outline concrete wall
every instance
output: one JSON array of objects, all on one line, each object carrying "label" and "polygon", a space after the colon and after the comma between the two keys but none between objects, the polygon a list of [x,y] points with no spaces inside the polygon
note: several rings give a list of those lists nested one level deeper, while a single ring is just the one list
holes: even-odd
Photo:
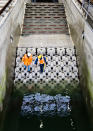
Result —
[{"label": "concrete wall", "polygon": [[[81,7],[77,1],[73,0],[64,0],[64,2],[66,9],[66,13],[68,22],[70,29],[71,36],[76,47],[77,51],[77,55],[79,67],[80,82],[82,90],[83,90],[84,97],[87,105],[88,105],[89,109],[91,109],[93,116],[93,30],[89,24],[87,22],[85,17],[85,13],[83,12]],[[58,1],[61,2],[61,1],[62,0]]]},{"label": "concrete wall", "polygon": [[25,0],[25,3],[31,3],[33,1],[29,0]]},{"label": "concrete wall", "polygon": [[[23,20],[25,7],[24,2],[24,0],[15,0],[13,4],[12,5],[11,9],[7,12],[0,22],[0,110],[2,110],[3,104],[2,104],[5,97],[6,92],[6,88],[7,86],[7,90],[12,84],[13,86],[13,80],[12,82],[13,75],[14,71],[13,73],[14,60],[16,53],[15,54],[16,48],[15,48],[17,45],[20,34],[20,32]],[[13,38],[13,42],[11,42],[10,37],[12,33]]]}]

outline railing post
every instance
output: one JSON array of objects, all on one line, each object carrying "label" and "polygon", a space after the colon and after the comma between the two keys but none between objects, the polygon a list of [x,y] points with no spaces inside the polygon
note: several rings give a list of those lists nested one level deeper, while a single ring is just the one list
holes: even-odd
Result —
[{"label": "railing post", "polygon": [[85,0],[83,0],[82,5],[83,8],[84,6],[84,4]]}]

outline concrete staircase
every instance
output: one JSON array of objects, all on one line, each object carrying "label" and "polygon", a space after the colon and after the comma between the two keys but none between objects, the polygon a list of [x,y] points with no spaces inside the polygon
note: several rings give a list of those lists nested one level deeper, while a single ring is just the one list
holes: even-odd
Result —
[{"label": "concrete staircase", "polygon": [[23,30],[22,35],[39,34],[67,34],[67,35],[69,34],[67,22],[65,13],[65,9],[63,4],[53,3],[30,3],[26,4],[26,5],[24,21]]},{"label": "concrete staircase", "polygon": [[[14,83],[16,88],[18,89],[22,87],[22,92],[24,87],[27,91],[29,89],[34,92],[40,92],[41,90],[45,93],[49,93],[53,89],[56,93],[65,92],[67,91],[65,90],[69,90],[69,92],[74,91],[79,84],[78,71],[76,56],[76,51],[74,47],[73,43],[70,37],[66,18],[64,5],[63,4],[53,3],[28,3],[30,4],[26,4],[25,14],[23,27],[22,36],[20,37],[19,44],[17,50],[16,58],[15,77]],[[31,72],[27,72],[27,70],[24,70],[24,63],[22,63],[22,59],[23,55],[27,52],[30,52],[33,56],[34,59],[40,54],[48,58],[47,64],[44,72],[41,75],[39,65],[35,68],[34,62],[34,60],[31,66]]]}]

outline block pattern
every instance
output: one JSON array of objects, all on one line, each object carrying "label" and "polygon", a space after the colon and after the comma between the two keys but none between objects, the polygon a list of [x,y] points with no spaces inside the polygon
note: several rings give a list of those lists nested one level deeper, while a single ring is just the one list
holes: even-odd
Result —
[{"label": "block pattern", "polygon": [[[15,73],[15,79],[14,81],[15,85],[20,83],[27,84],[38,84],[42,85],[50,84],[51,86],[59,83],[62,82],[66,81],[67,83],[71,83],[73,81],[79,82],[78,74],[78,70],[76,56],[76,52],[75,48],[17,48],[16,62]],[[47,63],[45,67],[44,71],[41,75],[40,71],[40,67],[38,62],[37,68],[34,64],[34,61],[32,62],[31,67],[31,72],[28,72],[27,69],[25,71],[24,67],[24,63],[22,63],[22,59],[23,55],[27,52],[31,52],[33,56],[34,60],[39,54],[43,54],[43,56],[47,57]]]}]

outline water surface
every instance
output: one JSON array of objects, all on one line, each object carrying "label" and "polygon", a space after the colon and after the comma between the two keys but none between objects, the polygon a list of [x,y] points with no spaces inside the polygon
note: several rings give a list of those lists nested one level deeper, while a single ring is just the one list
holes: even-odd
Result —
[{"label": "water surface", "polygon": [[[91,128],[87,111],[86,110],[85,106],[82,100],[79,98],[77,99],[69,97],[71,96],[63,96],[61,95],[62,98],[64,97],[65,98],[67,97],[68,99],[66,104],[66,99],[63,99],[62,100],[63,103],[60,104],[64,107],[63,105],[64,103],[65,107],[66,110],[61,109],[64,111],[59,113],[65,114],[63,113],[69,112],[65,115],[58,115],[56,111],[57,111],[57,109],[54,111],[56,112],[55,115],[48,114],[48,110],[47,113],[46,111],[47,115],[45,115],[41,113],[43,115],[37,115],[38,113],[37,114],[29,112],[31,113],[29,113],[26,109],[26,114],[25,114],[23,106],[25,105],[24,103],[25,97],[28,98],[29,98],[30,95],[28,94],[23,97],[22,101],[18,102],[19,101],[15,102],[15,100],[13,100],[9,109],[7,112],[5,119],[3,123],[3,131],[35,131],[39,130],[48,131],[59,131],[57,130],[66,131],[92,131]],[[30,103],[31,104],[28,99],[27,106],[28,108]],[[36,106],[36,101],[33,102],[35,102],[33,106]],[[54,101],[50,101],[50,102],[52,105]],[[66,105],[67,104],[69,104],[69,109]],[[55,97],[54,95],[53,98]],[[44,93],[43,95],[45,95]]]}]

